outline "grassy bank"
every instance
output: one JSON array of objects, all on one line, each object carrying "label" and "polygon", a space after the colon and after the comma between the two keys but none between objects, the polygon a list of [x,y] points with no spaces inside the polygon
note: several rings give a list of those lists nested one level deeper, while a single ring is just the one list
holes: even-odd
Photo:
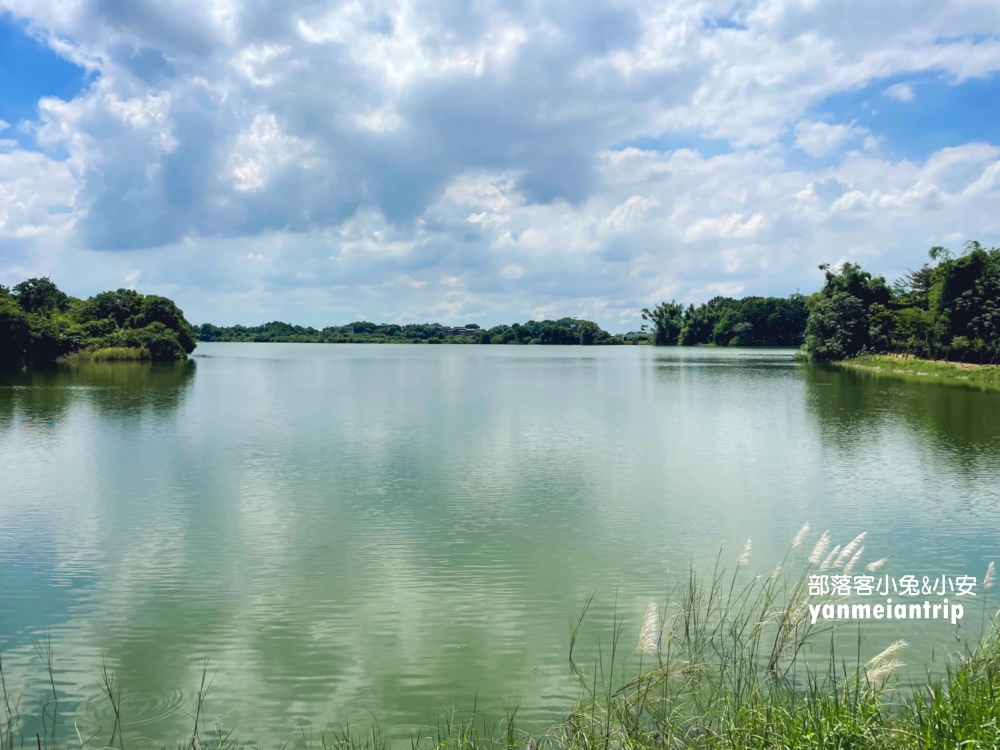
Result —
[{"label": "grassy bank", "polygon": [[866,354],[855,358],[836,362],[836,366],[896,376],[902,376],[918,379],[933,379],[944,382],[960,383],[1000,388],[1000,366],[968,364],[964,363],[907,358],[897,355],[886,355]]},{"label": "grassy bank", "polygon": [[[749,573],[750,541],[728,567],[721,561],[703,578],[693,575],[672,589],[662,601],[649,603],[638,637],[625,631],[618,616],[596,664],[578,665],[573,655],[580,628],[586,628],[586,606],[570,637],[568,667],[579,680],[579,702],[565,719],[545,732],[528,733],[517,726],[517,706],[506,706],[505,718],[490,724],[474,708],[466,720],[451,715],[412,744],[435,750],[670,750],[697,748],[725,750],[815,748],[894,750],[924,748],[1000,748],[1000,655],[996,621],[982,620],[983,635],[975,649],[957,657],[946,675],[921,687],[901,689],[897,680],[908,645],[901,641],[876,645],[880,652],[871,658],[860,634],[847,653],[836,653],[830,627],[812,625],[807,605],[834,603],[834,599],[808,595],[808,574],[823,571],[847,575],[859,565],[864,535],[831,550],[828,534],[805,547],[806,526],[793,540],[785,559],[765,578]],[[82,750],[127,746],[129,721],[114,676],[106,669],[97,677],[112,708],[113,726],[104,726],[100,736],[83,737],[72,718],[56,728],[57,679],[52,679],[41,731],[25,740],[18,699],[4,681],[0,718],[0,748],[74,748]],[[332,730],[289,732],[289,745],[306,750],[383,750],[387,745],[376,724],[361,733],[346,725]],[[205,731],[211,700],[203,677],[196,704],[190,707],[193,728],[173,745],[191,750],[236,750],[243,747],[227,730]],[[51,648],[38,646],[40,669],[54,671]],[[805,655],[826,654],[823,668],[807,667]],[[865,570],[879,574],[888,558],[869,563]],[[796,568],[802,572],[791,576],[781,571]],[[983,585],[992,584],[992,565]]]},{"label": "grassy bank", "polygon": [[145,361],[152,360],[150,351],[144,347],[133,348],[121,347],[106,347],[92,350],[77,351],[61,359],[68,363],[91,362]]}]

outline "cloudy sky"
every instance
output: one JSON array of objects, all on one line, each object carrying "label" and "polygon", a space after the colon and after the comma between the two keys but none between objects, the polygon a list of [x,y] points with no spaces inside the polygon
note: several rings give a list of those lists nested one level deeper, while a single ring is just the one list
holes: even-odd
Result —
[{"label": "cloudy sky", "polygon": [[570,315],[588,316],[614,331],[636,328],[639,308],[670,298],[698,303],[712,296],[812,292],[822,280],[816,264],[852,260],[892,277],[922,262],[929,246],[1000,242],[1000,7],[996,0],[413,0],[0,0],[0,284],[45,274],[77,296],[125,286],[175,297],[193,322],[256,323],[278,318],[320,326],[354,320],[494,323]]}]

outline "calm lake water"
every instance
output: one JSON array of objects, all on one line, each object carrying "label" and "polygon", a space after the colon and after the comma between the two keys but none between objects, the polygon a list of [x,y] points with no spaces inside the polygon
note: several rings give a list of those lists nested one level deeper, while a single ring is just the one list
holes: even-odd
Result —
[{"label": "calm lake water", "polygon": [[[768,574],[804,521],[813,527],[798,562],[825,528],[839,544],[867,530],[865,561],[892,554],[891,575],[981,575],[1000,550],[1000,394],[795,364],[788,350],[237,344],[201,344],[191,362],[168,365],[95,365],[0,376],[0,654],[7,688],[20,694],[26,730],[33,736],[49,686],[34,642],[51,638],[60,711],[86,736],[110,734],[110,712],[101,696],[100,667],[105,657],[123,687],[125,733],[167,741],[189,735],[204,659],[214,677],[205,708],[209,720],[268,746],[296,738],[300,723],[318,730],[370,722],[371,711],[392,738],[409,738],[453,707],[462,710],[522,698],[521,718],[529,726],[555,721],[580,694],[566,662],[570,628],[589,595],[597,593],[580,648],[580,662],[594,664],[599,632],[606,648],[614,609],[624,616],[627,650],[632,651],[645,605],[692,565],[707,567],[725,542],[724,559],[734,560],[748,535],[754,540],[751,573]],[[908,665],[936,668],[980,633],[982,595],[957,629],[940,623],[874,623],[865,629],[872,654],[900,636],[912,642]]]}]

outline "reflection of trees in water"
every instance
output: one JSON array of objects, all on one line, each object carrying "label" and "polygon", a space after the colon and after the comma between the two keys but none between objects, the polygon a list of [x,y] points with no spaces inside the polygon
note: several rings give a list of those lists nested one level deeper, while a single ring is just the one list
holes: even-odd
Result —
[{"label": "reflection of trees in water", "polygon": [[85,404],[98,413],[119,416],[137,415],[143,413],[168,413],[177,408],[184,398],[197,366],[190,360],[171,362],[92,362],[54,365],[18,371],[0,372],[0,429],[8,429],[16,420],[35,425],[53,425],[65,417],[74,405]]},{"label": "reflection of trees in water", "polygon": [[1000,394],[956,385],[921,382],[830,366],[807,366],[802,369],[809,387],[809,410],[819,417],[819,425],[824,434],[841,443],[876,439],[883,430],[900,422],[933,443],[934,447],[972,467],[981,458],[1000,456]]}]

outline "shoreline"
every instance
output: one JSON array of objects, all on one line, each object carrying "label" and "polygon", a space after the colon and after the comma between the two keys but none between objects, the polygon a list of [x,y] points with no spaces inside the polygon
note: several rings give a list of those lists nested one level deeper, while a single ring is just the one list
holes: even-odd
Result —
[{"label": "shoreline", "polygon": [[1000,366],[908,358],[899,355],[877,354],[865,354],[854,359],[837,361],[830,363],[837,367],[877,374],[883,374],[898,378],[966,385],[1000,389]]}]

